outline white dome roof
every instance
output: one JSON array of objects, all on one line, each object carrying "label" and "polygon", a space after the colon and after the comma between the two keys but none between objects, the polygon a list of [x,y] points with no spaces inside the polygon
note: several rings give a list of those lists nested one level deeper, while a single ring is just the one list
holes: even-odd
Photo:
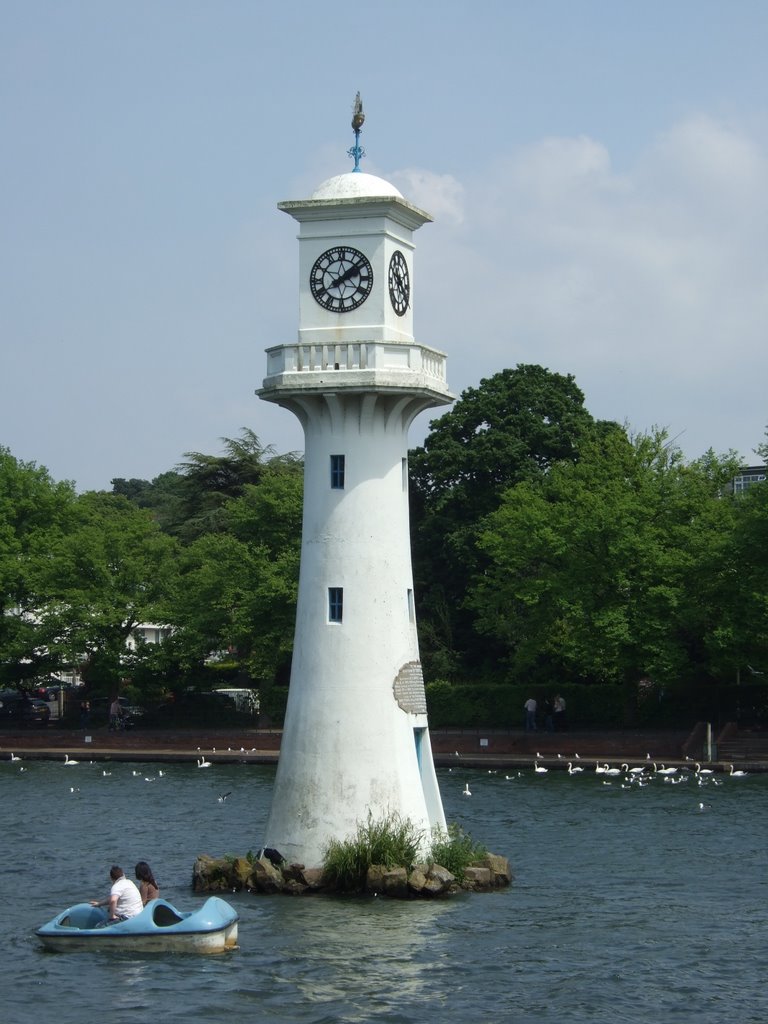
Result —
[{"label": "white dome roof", "polygon": [[374,197],[389,196],[403,198],[398,189],[390,183],[379,177],[362,172],[348,172],[328,179],[319,186],[310,197],[314,200],[333,200],[347,198]]}]

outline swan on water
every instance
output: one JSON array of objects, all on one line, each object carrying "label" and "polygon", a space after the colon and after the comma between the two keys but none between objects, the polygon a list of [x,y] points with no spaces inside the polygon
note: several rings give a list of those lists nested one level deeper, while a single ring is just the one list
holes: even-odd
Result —
[{"label": "swan on water", "polygon": [[730,763],[729,767],[730,771],[729,770],[729,775],[733,777],[744,777],[748,775],[748,772],[741,770],[734,770],[734,765]]},{"label": "swan on water", "polygon": [[583,768],[579,766],[573,768],[572,762],[568,762],[568,774],[572,775],[581,772],[583,772]]},{"label": "swan on water", "polygon": [[65,754],[65,758],[64,763],[66,765],[78,765],[79,761],[71,759],[70,759],[68,754]]},{"label": "swan on water", "polygon": [[534,762],[534,771],[537,773],[547,773],[548,769],[544,767],[539,766],[538,762]]},{"label": "swan on water", "polygon": [[462,795],[469,797],[472,795],[470,790],[469,787],[468,783],[465,783],[465,786]]}]

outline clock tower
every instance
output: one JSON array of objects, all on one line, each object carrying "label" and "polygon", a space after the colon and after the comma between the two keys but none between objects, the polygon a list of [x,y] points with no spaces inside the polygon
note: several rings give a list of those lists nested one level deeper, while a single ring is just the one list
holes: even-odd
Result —
[{"label": "clock tower", "polygon": [[302,423],[305,439],[305,476],[301,562],[291,679],[281,749],[264,845],[279,850],[289,861],[319,868],[328,841],[353,836],[359,823],[395,814],[410,821],[425,835],[446,825],[432,758],[415,614],[408,515],[407,432],[419,412],[450,402],[444,353],[416,342],[413,335],[414,232],[432,218],[405,199],[388,181],[359,171],[359,135],[363,117],[358,95],[353,120],[355,169],[322,183],[309,199],[283,202],[278,207],[299,222],[299,325],[297,341],[267,349],[267,375],[258,396],[292,411]]}]

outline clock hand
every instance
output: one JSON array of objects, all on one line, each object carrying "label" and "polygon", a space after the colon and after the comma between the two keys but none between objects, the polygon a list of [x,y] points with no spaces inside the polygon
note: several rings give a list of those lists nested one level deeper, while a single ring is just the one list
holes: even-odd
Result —
[{"label": "clock hand", "polygon": [[321,296],[328,293],[331,289],[336,287],[343,283],[360,271],[360,267],[354,264],[336,278],[329,284],[321,289],[317,294]]}]

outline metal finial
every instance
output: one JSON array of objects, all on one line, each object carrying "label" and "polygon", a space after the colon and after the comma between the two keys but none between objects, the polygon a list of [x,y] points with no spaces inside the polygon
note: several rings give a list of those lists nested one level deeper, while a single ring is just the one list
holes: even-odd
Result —
[{"label": "metal finial", "polygon": [[354,159],[355,163],[353,170],[355,172],[360,172],[360,159],[365,155],[365,151],[360,145],[360,135],[365,118],[360,92],[358,90],[353,107],[353,115],[351,123],[355,136],[355,145],[348,150],[348,155]]}]

